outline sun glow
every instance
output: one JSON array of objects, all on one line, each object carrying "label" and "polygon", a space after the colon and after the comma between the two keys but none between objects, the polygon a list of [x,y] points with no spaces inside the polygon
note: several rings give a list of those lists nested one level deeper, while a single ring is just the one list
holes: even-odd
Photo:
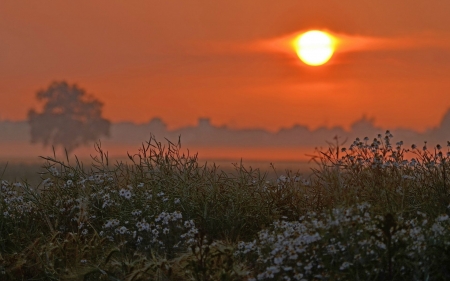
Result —
[{"label": "sun glow", "polygon": [[313,66],[317,66],[322,65],[329,61],[332,56],[334,52],[335,46],[334,38],[329,34],[321,31],[313,30],[302,34],[295,39],[294,43],[296,51],[298,56],[305,64]]}]

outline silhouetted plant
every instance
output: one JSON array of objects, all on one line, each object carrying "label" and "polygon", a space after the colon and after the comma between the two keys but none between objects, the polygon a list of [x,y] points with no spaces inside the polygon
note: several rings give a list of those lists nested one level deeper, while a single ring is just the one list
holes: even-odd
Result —
[{"label": "silhouetted plant", "polygon": [[65,148],[69,152],[80,146],[96,140],[101,136],[109,136],[110,122],[101,116],[103,104],[91,96],[87,95],[84,89],[79,88],[76,84],[70,85],[64,81],[61,82],[54,82],[45,90],[38,91],[36,96],[38,100],[45,102],[43,110],[40,114],[33,109],[28,112],[28,121],[31,127],[31,143],[43,143],[44,146],[52,145],[56,147],[60,146]]}]

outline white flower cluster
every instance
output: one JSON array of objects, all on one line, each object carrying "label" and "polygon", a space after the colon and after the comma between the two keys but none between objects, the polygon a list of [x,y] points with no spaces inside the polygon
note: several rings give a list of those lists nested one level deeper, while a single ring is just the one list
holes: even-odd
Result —
[{"label": "white flower cluster", "polygon": [[[270,229],[264,229],[259,232],[258,239],[251,242],[240,242],[235,255],[256,259],[255,276],[249,276],[250,280],[304,280],[319,279],[348,280],[355,276],[355,271],[365,281],[381,275],[380,270],[384,268],[389,253],[396,270],[404,274],[408,273],[415,276],[424,270],[431,270],[438,259],[432,249],[436,247],[449,248],[450,244],[450,220],[447,214],[439,216],[431,223],[424,214],[419,212],[417,218],[406,220],[401,216],[394,217],[392,222],[387,216],[370,216],[370,205],[365,203],[349,209],[335,209],[330,213],[324,213],[320,214],[310,213],[294,222],[282,221],[276,221]],[[410,264],[396,264],[395,260],[406,254]]]},{"label": "white flower cluster", "polygon": [[[420,166],[431,168],[441,167],[450,157],[450,148],[444,156],[442,152],[442,146],[437,144],[435,148],[435,153],[429,152],[426,141],[421,151],[414,143],[409,150],[403,147],[403,141],[396,142],[395,147],[390,143],[393,136],[389,130],[387,130],[384,137],[380,133],[370,144],[368,136],[361,141],[358,137],[348,148],[342,147],[340,152],[345,154],[341,158],[337,160],[337,165],[348,168],[358,168],[365,167],[380,168],[384,169],[393,167],[411,171],[411,169]],[[403,178],[414,180],[414,175],[405,174]],[[406,157],[407,153],[412,156]],[[450,143],[446,145],[450,147]]]},{"label": "white flower cluster", "polygon": [[4,218],[17,219],[22,218],[35,211],[36,208],[34,203],[29,200],[24,200],[24,196],[23,191],[19,190],[21,189],[23,190],[24,186],[20,183],[17,182],[12,184],[6,180],[2,180],[0,184],[0,217],[2,214]]}]

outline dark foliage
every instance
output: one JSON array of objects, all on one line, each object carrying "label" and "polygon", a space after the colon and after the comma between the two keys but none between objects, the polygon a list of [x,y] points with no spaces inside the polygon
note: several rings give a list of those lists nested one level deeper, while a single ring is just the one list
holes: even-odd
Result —
[{"label": "dark foliage", "polygon": [[103,103],[86,94],[85,90],[80,88],[76,84],[70,85],[64,81],[60,82],[54,82],[45,90],[39,91],[36,96],[38,100],[45,102],[43,110],[40,114],[33,109],[28,112],[28,120],[31,127],[31,143],[43,143],[44,146],[52,145],[56,147],[60,146],[64,148],[69,152],[80,146],[97,140],[101,136],[109,136],[110,122],[101,116]]}]

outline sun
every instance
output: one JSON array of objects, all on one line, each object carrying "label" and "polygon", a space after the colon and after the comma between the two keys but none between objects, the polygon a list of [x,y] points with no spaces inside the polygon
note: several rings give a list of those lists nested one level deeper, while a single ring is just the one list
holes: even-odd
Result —
[{"label": "sun", "polygon": [[295,39],[294,43],[296,51],[298,56],[305,64],[313,66],[317,66],[322,65],[329,61],[332,56],[334,52],[335,47],[334,38],[328,33],[316,30],[312,30],[302,34]]}]

